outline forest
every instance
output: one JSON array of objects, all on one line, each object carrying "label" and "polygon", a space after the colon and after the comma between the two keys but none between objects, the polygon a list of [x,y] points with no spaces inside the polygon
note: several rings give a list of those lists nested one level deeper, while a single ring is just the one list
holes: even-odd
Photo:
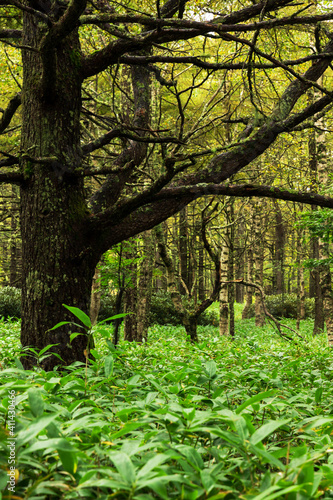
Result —
[{"label": "forest", "polygon": [[333,499],[333,292],[332,285],[333,183],[332,143],[333,72],[333,12],[331,2],[323,0],[141,0],[0,0],[0,499],[49,500],[53,499],[184,500],[294,500]]}]

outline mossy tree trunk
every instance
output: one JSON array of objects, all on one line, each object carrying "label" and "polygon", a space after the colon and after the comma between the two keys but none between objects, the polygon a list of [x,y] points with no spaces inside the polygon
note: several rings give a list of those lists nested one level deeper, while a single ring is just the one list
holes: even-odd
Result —
[{"label": "mossy tree trunk", "polygon": [[[86,336],[78,336],[69,347],[69,327],[65,326],[53,331],[48,330],[61,320],[75,319],[62,307],[63,303],[77,306],[88,314],[92,279],[99,257],[98,252],[92,250],[85,238],[82,224],[86,216],[86,206],[83,180],[77,176],[70,177],[70,171],[81,168],[80,135],[81,83],[76,55],[80,50],[77,32],[73,32],[58,45],[57,49],[44,56],[50,58],[54,74],[46,76],[47,60],[42,65],[42,59],[37,51],[27,50],[23,52],[24,83],[22,95],[23,116],[21,169],[26,179],[21,188],[20,218],[22,241],[22,317],[21,340],[23,346],[33,346],[38,350],[49,344],[59,344],[51,349],[59,354],[66,364],[76,360],[85,362]],[[24,45],[38,48],[44,34],[35,18],[25,13],[24,20]],[[52,368],[55,359],[47,358],[43,367]],[[22,363],[27,367],[35,363],[26,357]],[[51,83],[47,81],[51,77],[55,79]]]}]

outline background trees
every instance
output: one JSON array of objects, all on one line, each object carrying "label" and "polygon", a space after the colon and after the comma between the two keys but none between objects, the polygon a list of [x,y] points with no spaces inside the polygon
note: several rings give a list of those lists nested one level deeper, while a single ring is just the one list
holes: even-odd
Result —
[{"label": "background trees", "polygon": [[[156,226],[200,197],[210,195],[263,196],[333,207],[333,199],[304,190],[303,178],[293,164],[305,147],[299,142],[294,150],[296,134],[303,138],[308,126],[315,124],[330,108],[332,99],[330,91],[330,63],[333,57],[329,20],[333,14],[314,10],[311,5],[295,6],[288,0],[272,0],[244,6],[235,2],[224,4],[222,13],[218,3],[204,6],[170,0],[164,4],[143,3],[139,5],[86,2],[82,0],[49,3],[43,0],[26,4],[2,2],[1,50],[13,49],[14,59],[6,55],[7,82],[10,76],[10,93],[7,86],[1,100],[3,110],[0,129],[3,134],[0,182],[19,184],[22,250],[22,344],[41,348],[50,343],[58,343],[57,351],[66,363],[76,359],[84,361],[85,339],[78,336],[69,347],[67,326],[51,332],[50,328],[65,316],[62,304],[67,303],[88,311],[91,285],[96,265],[104,252],[118,243]],[[277,262],[281,262],[281,251],[275,249],[275,279],[283,283]],[[45,367],[52,368],[56,359],[48,358]],[[309,100],[308,90],[316,89],[316,95]]]}]

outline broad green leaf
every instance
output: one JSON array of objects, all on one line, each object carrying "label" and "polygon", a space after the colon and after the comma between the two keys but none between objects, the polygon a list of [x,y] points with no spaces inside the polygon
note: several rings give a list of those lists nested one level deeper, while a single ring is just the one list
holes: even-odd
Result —
[{"label": "broad green leaf", "polygon": [[276,430],[289,422],[290,422],[291,419],[283,419],[281,420],[268,422],[255,431],[253,435],[250,438],[250,442],[255,445],[259,443],[264,439],[271,434]]},{"label": "broad green leaf", "polygon": [[135,430],[143,425],[142,422],[127,422],[120,430],[110,436],[110,439],[111,441],[124,435],[134,430]]},{"label": "broad green leaf", "polygon": [[39,352],[39,356],[41,356],[50,349],[51,349],[51,347],[59,345],[60,344],[50,344],[48,345],[41,350]]},{"label": "broad green leaf", "polygon": [[315,393],[315,401],[317,404],[321,402],[322,399],[323,389],[322,387],[318,387]]},{"label": "broad green leaf", "polygon": [[269,397],[271,397],[275,395],[276,394],[276,390],[269,390],[271,391],[267,391],[259,393],[243,402],[235,411],[236,414],[240,414],[244,409],[251,405]]},{"label": "broad green leaf", "polygon": [[21,446],[29,441],[36,436],[48,426],[52,422],[59,416],[59,412],[58,414],[45,415],[38,418],[29,424],[28,428],[24,430],[19,432],[17,438],[17,446]]},{"label": "broad green leaf", "polygon": [[35,417],[39,417],[43,414],[44,410],[44,403],[43,399],[39,390],[35,389],[29,389],[28,392],[28,396],[30,409],[32,413]]},{"label": "broad green leaf", "polygon": [[137,374],[136,374],[130,378],[127,382],[127,385],[130,386],[136,386],[141,377],[141,375]]},{"label": "broad green leaf", "polygon": [[73,475],[76,471],[78,462],[77,455],[78,453],[69,442],[65,438],[61,438],[57,446],[57,451],[59,455],[62,465],[65,471]]},{"label": "broad green leaf", "polygon": [[149,472],[169,459],[169,456],[164,454],[158,454],[153,457],[153,458],[149,459],[146,463],[140,470],[137,475],[137,479],[140,479],[145,477]]},{"label": "broad green leaf", "polygon": [[89,316],[80,309],[76,307],[70,306],[68,306],[64,304],[62,304],[64,308],[65,307],[67,309],[75,316],[89,329],[92,327],[90,318],[89,317]]},{"label": "broad green leaf", "polygon": [[24,370],[24,368],[20,360],[20,359],[15,357],[14,360],[16,367],[20,370]]},{"label": "broad green leaf", "polygon": [[130,485],[134,483],[136,479],[136,475],[135,468],[129,456],[121,452],[111,453],[111,458],[117,470],[125,482]]},{"label": "broad green leaf", "polygon": [[216,483],[215,479],[212,476],[209,470],[207,469],[203,469],[202,471],[201,469],[200,475],[203,486],[206,492],[208,493],[212,490]]},{"label": "broad green leaf", "polygon": [[113,375],[114,359],[111,353],[107,356],[106,356],[104,364],[104,371],[106,378],[108,378]]},{"label": "broad green leaf", "polygon": [[56,329],[64,325],[71,324],[71,323],[67,321],[63,321],[56,324],[56,325],[49,330],[47,331],[51,331]]},{"label": "broad green leaf", "polygon": [[70,335],[70,342],[72,342],[77,336],[84,335],[83,333],[75,332],[71,334]]},{"label": "broad green leaf", "polygon": [[177,445],[176,450],[180,452],[183,456],[185,456],[188,462],[192,465],[199,471],[204,468],[204,463],[201,457],[201,456],[196,449],[191,447],[192,446],[184,445]]},{"label": "broad green leaf", "polygon": [[[300,490],[302,489],[302,485],[296,485],[281,489],[280,487],[275,485],[269,488],[264,492],[257,496],[253,497],[252,496],[252,500],[273,500],[277,498],[282,499],[287,498],[286,496],[288,493],[301,491]],[[274,493],[272,492],[275,491]]]},{"label": "broad green leaf", "polygon": [[122,318],[128,315],[133,313],[121,313],[116,315],[109,317],[99,322],[98,321],[98,325],[100,325],[106,322],[111,321]]},{"label": "broad green leaf", "polygon": [[209,378],[213,378],[216,374],[216,363],[212,360],[208,360],[205,365],[205,369],[209,377]]}]

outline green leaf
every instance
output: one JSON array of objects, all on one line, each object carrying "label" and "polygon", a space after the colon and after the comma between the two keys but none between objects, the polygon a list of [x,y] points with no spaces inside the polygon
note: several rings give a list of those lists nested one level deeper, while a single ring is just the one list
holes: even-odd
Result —
[{"label": "green leaf", "polygon": [[169,459],[169,456],[165,454],[158,454],[153,457],[153,458],[149,459],[145,465],[141,468],[137,475],[138,480],[145,477],[149,472]]},{"label": "green leaf", "polygon": [[48,344],[48,345],[39,351],[39,357],[41,356],[50,349],[51,349],[51,347],[59,345],[60,344]]},{"label": "green leaf", "polygon": [[44,402],[39,390],[35,389],[29,389],[28,392],[29,405],[31,410],[32,414],[36,417],[42,416],[44,411]]},{"label": "green leaf", "polygon": [[315,401],[317,404],[321,402],[322,399],[323,389],[322,387],[318,387],[315,393]]},{"label": "green leaf", "polygon": [[141,375],[137,374],[136,374],[130,378],[127,382],[127,385],[130,386],[136,386],[141,377]]},{"label": "green leaf", "polygon": [[75,333],[70,334],[70,342],[72,342],[77,336],[84,335],[84,334],[77,332],[73,332]]},{"label": "green leaf", "polygon": [[136,479],[136,475],[135,468],[129,456],[121,452],[111,453],[111,458],[114,464],[114,465],[126,484],[133,485]]},{"label": "green leaf", "polygon": [[111,353],[105,358],[104,367],[105,377],[108,378],[113,375],[114,359]]},{"label": "green leaf", "polygon": [[141,422],[129,422],[125,424],[123,428],[118,431],[110,436],[110,439],[113,440],[122,436],[132,431],[138,429],[136,428],[142,427],[143,423]]},{"label": "green leaf", "polygon": [[216,483],[215,479],[212,476],[209,470],[205,469],[202,469],[200,473],[201,480],[206,493],[209,493],[214,487]]},{"label": "green leaf", "polygon": [[251,498],[253,499],[251,500],[273,500],[276,498],[287,498],[284,496],[288,494],[288,493],[300,491],[302,489],[302,485],[296,485],[281,489],[281,487],[274,485],[266,490],[262,493],[261,494]]},{"label": "green leaf", "polygon": [[212,360],[208,360],[205,365],[205,369],[207,374],[209,377],[209,378],[213,378],[216,374],[216,363]]},{"label": "green leaf", "polygon": [[276,421],[272,421],[265,424],[255,431],[253,435],[250,438],[250,443],[255,445],[259,443],[268,436],[273,433],[273,432],[287,423],[292,419],[288,418],[290,419],[284,419]]},{"label": "green leaf", "polygon": [[65,471],[71,474],[75,473],[77,469],[78,461],[77,455],[78,453],[69,442],[65,438],[61,438],[57,446],[57,451],[59,455],[62,465]]},{"label": "green leaf", "polygon": [[49,331],[55,330],[55,329],[59,328],[59,327],[67,324],[71,324],[71,323],[67,321],[64,321],[57,323],[55,326],[48,330]]},{"label": "green leaf", "polygon": [[121,313],[116,315],[109,317],[99,322],[98,321],[98,325],[100,325],[106,322],[111,321],[122,318],[128,315],[133,313]]},{"label": "green leaf", "polygon": [[24,368],[20,360],[20,359],[15,357],[14,360],[16,367],[20,370],[24,370]]},{"label": "green leaf", "polygon": [[277,391],[276,390],[271,390],[259,393],[243,402],[235,411],[236,414],[240,414],[244,409],[251,405],[269,397],[271,397],[275,395]]},{"label": "green leaf", "polygon": [[29,441],[40,433],[45,428],[58,417],[59,413],[55,414],[42,416],[38,418],[29,424],[28,428],[24,430],[19,432],[17,438],[17,446],[21,446]]},{"label": "green leaf", "polygon": [[61,304],[67,309],[75,316],[89,329],[92,327],[90,318],[89,317],[89,316],[80,309],[76,307],[70,306],[68,306],[64,304]]}]

